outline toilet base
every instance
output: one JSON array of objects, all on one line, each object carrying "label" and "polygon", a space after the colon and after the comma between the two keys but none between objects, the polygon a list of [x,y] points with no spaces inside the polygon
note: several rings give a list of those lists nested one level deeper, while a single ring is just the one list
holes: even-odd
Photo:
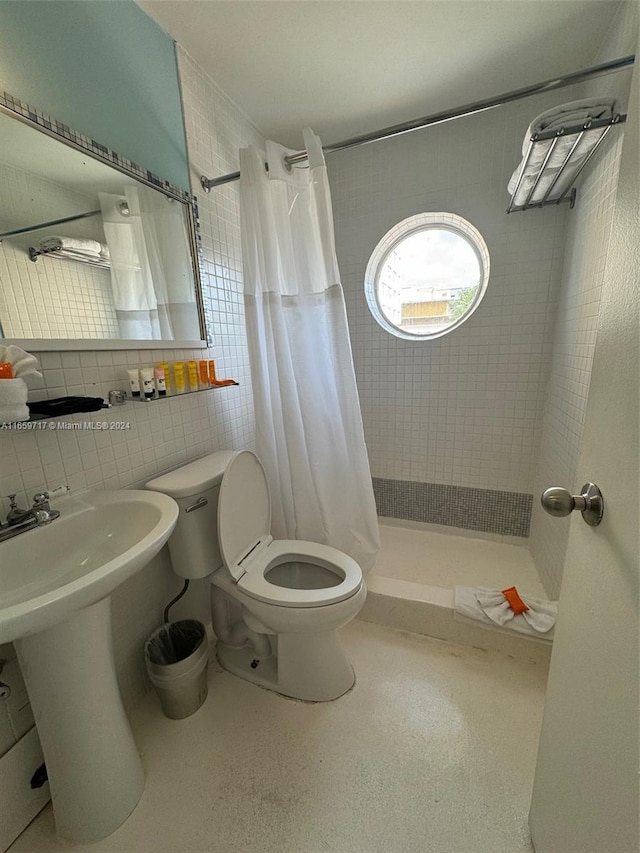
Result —
[{"label": "toilet base", "polygon": [[277,655],[261,660],[254,669],[251,665],[256,660],[253,646],[246,645],[241,648],[228,646],[218,642],[217,657],[223,668],[237,676],[288,697],[313,702],[331,701],[338,698],[350,690],[355,682],[355,674],[343,651],[337,631],[332,631],[318,634],[308,633],[281,634],[277,635]]}]

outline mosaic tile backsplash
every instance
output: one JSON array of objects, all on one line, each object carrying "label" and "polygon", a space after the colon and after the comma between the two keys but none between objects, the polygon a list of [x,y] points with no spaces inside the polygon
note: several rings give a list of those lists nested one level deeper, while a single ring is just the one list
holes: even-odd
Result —
[{"label": "mosaic tile backsplash", "polygon": [[375,498],[379,516],[463,528],[496,534],[524,537],[529,535],[532,504],[532,495],[528,494],[401,480],[393,480],[374,477],[373,482]]}]

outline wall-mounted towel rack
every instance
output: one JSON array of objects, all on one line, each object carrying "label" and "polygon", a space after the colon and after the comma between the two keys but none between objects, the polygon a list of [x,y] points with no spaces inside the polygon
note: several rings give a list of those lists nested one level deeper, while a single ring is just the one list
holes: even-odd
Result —
[{"label": "wall-mounted towel rack", "polygon": [[[583,124],[534,134],[530,139],[517,182],[512,194],[507,213],[517,212],[533,208],[540,208],[552,204],[557,205],[567,201],[573,209],[577,190],[572,186],[578,177],[613,126],[626,122],[626,115],[616,115],[608,119],[591,119]],[[572,174],[571,169],[579,159],[576,153],[584,135],[605,128],[601,135],[585,156],[578,168]],[[575,139],[561,163],[553,162],[552,158],[559,140],[575,135]],[[528,168],[537,146],[552,139],[552,141],[537,171]],[[516,205],[516,200],[525,175],[532,183],[524,201]],[[532,201],[541,182],[545,177],[551,180],[542,197]],[[561,179],[570,174],[572,179],[563,183]],[[559,189],[554,196],[554,188]]]},{"label": "wall-mounted towel rack", "polygon": [[97,255],[94,257],[88,254],[77,253],[70,250],[51,249],[41,248],[30,246],[28,249],[29,256],[31,261],[36,262],[40,256],[48,256],[64,260],[69,260],[103,269],[110,270],[111,266],[109,260],[101,258]]}]

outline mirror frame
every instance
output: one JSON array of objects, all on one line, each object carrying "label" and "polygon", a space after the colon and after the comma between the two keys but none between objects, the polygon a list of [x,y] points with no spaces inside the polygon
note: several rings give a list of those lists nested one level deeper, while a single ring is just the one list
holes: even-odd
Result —
[{"label": "mirror frame", "polygon": [[0,91],[0,114],[13,118],[66,145],[99,161],[165,195],[184,204],[187,212],[187,226],[199,323],[200,340],[179,340],[101,339],[34,339],[0,338],[0,345],[14,344],[31,351],[176,349],[194,349],[211,347],[212,341],[207,329],[200,271],[202,264],[202,254],[197,201],[196,197],[125,158],[98,142],[54,119],[5,92]]}]

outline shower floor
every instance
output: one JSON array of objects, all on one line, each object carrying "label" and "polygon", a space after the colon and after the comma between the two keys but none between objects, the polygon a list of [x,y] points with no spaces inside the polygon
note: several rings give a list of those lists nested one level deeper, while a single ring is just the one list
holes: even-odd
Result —
[{"label": "shower floor", "polygon": [[479,586],[501,589],[515,585],[519,591],[540,598],[547,597],[539,580],[533,560],[526,546],[479,538],[455,532],[408,528],[386,523],[380,523],[381,549],[372,575],[421,584],[452,589],[456,586]]},{"label": "shower floor", "polygon": [[546,664],[550,657],[551,641],[545,638],[529,637],[504,628],[484,625],[474,620],[461,620],[454,617],[454,587],[459,586],[478,586],[499,590],[515,585],[520,593],[543,599],[547,598],[524,540],[514,540],[510,537],[486,537],[470,531],[432,525],[420,525],[380,518],[381,549],[374,568],[367,576],[368,598],[358,618],[452,642],[461,643],[484,649],[501,651],[511,656]]}]

